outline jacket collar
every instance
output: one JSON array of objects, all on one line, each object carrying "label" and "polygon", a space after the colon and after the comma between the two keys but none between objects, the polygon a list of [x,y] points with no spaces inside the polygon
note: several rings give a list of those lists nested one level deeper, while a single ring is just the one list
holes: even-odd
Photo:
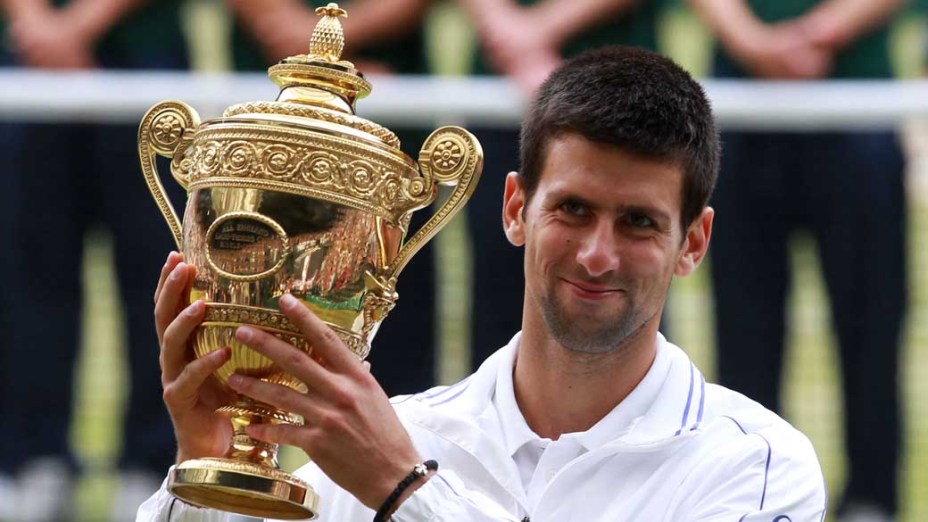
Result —
[{"label": "jacket collar", "polygon": [[[561,437],[571,438],[587,451],[592,451],[631,432],[638,422],[647,412],[659,393],[672,365],[664,337],[658,337],[655,358],[642,380],[623,401],[587,431],[566,434]],[[479,425],[488,433],[498,432],[509,454],[514,455],[519,448],[526,444],[541,439],[528,425],[516,402],[513,381],[515,357],[518,349],[518,336],[503,349],[502,357],[498,359],[495,389],[492,399],[494,408],[487,408],[496,412],[495,416],[485,415],[477,419]]]},{"label": "jacket collar", "polygon": [[[508,344],[489,357],[474,374],[454,385],[434,388],[414,396],[403,396],[392,399],[403,421],[434,434],[444,444],[449,444],[465,453],[455,456],[482,467],[516,502],[526,505],[525,495],[518,471],[505,441],[500,439],[499,431],[485,429],[485,422],[497,415],[493,400],[500,371],[508,365],[510,374],[521,335],[517,333]],[[639,450],[662,448],[667,445],[682,442],[698,432],[702,423],[705,404],[705,379],[685,353],[658,334],[658,356],[663,358],[648,371],[645,389],[639,393],[639,386],[611,413],[585,434],[588,438],[583,444],[593,451],[614,453],[630,447]],[[618,427],[614,433],[609,430],[614,426]],[[606,420],[602,430],[597,429]]]},{"label": "jacket collar", "polygon": [[[705,404],[705,378],[682,350],[658,334],[657,358],[645,378],[622,403],[586,434],[595,433],[584,440],[589,449],[610,442],[621,442],[626,445],[646,446],[698,430],[702,423]],[[511,375],[513,363],[522,333],[517,333],[508,344],[489,357],[474,374],[452,386],[434,388],[418,395],[397,398],[393,402],[402,403],[401,409],[415,409],[421,415],[452,421],[454,429],[444,435],[455,436],[462,427],[468,426],[463,438],[473,439],[473,430],[480,431],[479,421],[494,412],[493,397],[499,388],[500,374],[508,372],[511,390]],[[600,432],[599,427],[605,420],[608,429]]]}]

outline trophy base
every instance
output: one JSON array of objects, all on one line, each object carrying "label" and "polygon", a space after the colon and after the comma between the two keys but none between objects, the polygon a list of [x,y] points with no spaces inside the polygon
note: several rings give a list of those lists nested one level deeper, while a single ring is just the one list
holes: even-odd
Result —
[{"label": "trophy base", "polygon": [[168,478],[168,489],[171,494],[190,504],[254,517],[284,520],[304,520],[316,518],[319,497],[307,483],[291,474],[275,469],[247,462],[228,459],[207,458],[186,461],[172,469]]}]

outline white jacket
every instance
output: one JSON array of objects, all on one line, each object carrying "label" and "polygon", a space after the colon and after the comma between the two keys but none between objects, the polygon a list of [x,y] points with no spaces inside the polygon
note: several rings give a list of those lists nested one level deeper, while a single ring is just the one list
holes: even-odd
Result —
[{"label": "white jacket", "polygon": [[[614,438],[576,457],[552,475],[538,498],[528,499],[517,468],[499,433],[477,421],[496,409],[493,400],[499,372],[512,367],[520,335],[488,359],[476,373],[454,386],[437,388],[418,395],[393,398],[395,408],[423,458],[438,460],[440,471],[402,504],[392,519],[398,522],[524,521],[527,516],[532,522],[681,521],[782,522],[823,521],[828,496],[820,467],[809,439],[776,415],[738,393],[707,383],[683,351],[659,337],[658,358],[646,377],[655,390]],[[374,514],[310,464],[297,471],[322,497],[320,521],[369,522]],[[140,507],[137,521],[166,521],[172,498],[163,488]],[[216,522],[231,520],[227,514],[200,509],[175,501],[170,520]]]}]

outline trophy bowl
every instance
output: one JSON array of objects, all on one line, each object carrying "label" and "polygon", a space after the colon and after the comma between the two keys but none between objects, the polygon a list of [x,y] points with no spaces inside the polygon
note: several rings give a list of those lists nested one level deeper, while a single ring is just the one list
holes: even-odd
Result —
[{"label": "trophy bowl", "polygon": [[[413,255],[461,209],[476,187],[482,167],[482,151],[475,137],[459,127],[442,127],[427,137],[416,162],[401,151],[398,138],[388,129],[354,114],[355,101],[369,93],[371,86],[350,62],[339,59],[343,43],[339,18],[345,12],[332,4],[317,11],[324,16],[313,31],[309,54],[290,57],[269,69],[269,76],[282,88],[276,102],[247,102],[229,107],[220,118],[202,122],[194,109],[179,101],[163,101],[147,111],[139,127],[138,146],[143,175],[187,262],[197,267],[188,302],[205,301],[205,319],[193,334],[192,345],[197,358],[229,346],[233,356],[214,376],[225,388],[230,374],[240,373],[305,392],[305,385],[262,355],[235,340],[234,332],[241,324],[260,328],[311,354],[311,347],[279,309],[278,299],[289,292],[326,322],[359,358],[367,357],[372,339],[397,298],[396,279]],[[189,460],[172,469],[167,484],[172,494],[191,504],[271,519],[308,519],[317,515],[318,497],[308,483],[278,468],[277,446],[250,438],[244,428],[255,423],[302,424],[301,417],[240,395],[217,411],[231,421],[234,433],[224,457]],[[158,155],[170,157],[172,177],[188,191],[182,224],[165,193],[155,162]],[[423,227],[406,239],[412,213],[434,202],[441,183],[455,188]]]}]

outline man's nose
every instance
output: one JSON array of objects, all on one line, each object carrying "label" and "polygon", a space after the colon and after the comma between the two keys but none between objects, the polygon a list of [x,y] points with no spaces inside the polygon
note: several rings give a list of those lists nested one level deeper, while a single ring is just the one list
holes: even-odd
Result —
[{"label": "man's nose", "polygon": [[577,254],[577,262],[584,267],[590,276],[596,277],[618,269],[620,262],[618,239],[613,224],[603,219],[585,232]]}]

